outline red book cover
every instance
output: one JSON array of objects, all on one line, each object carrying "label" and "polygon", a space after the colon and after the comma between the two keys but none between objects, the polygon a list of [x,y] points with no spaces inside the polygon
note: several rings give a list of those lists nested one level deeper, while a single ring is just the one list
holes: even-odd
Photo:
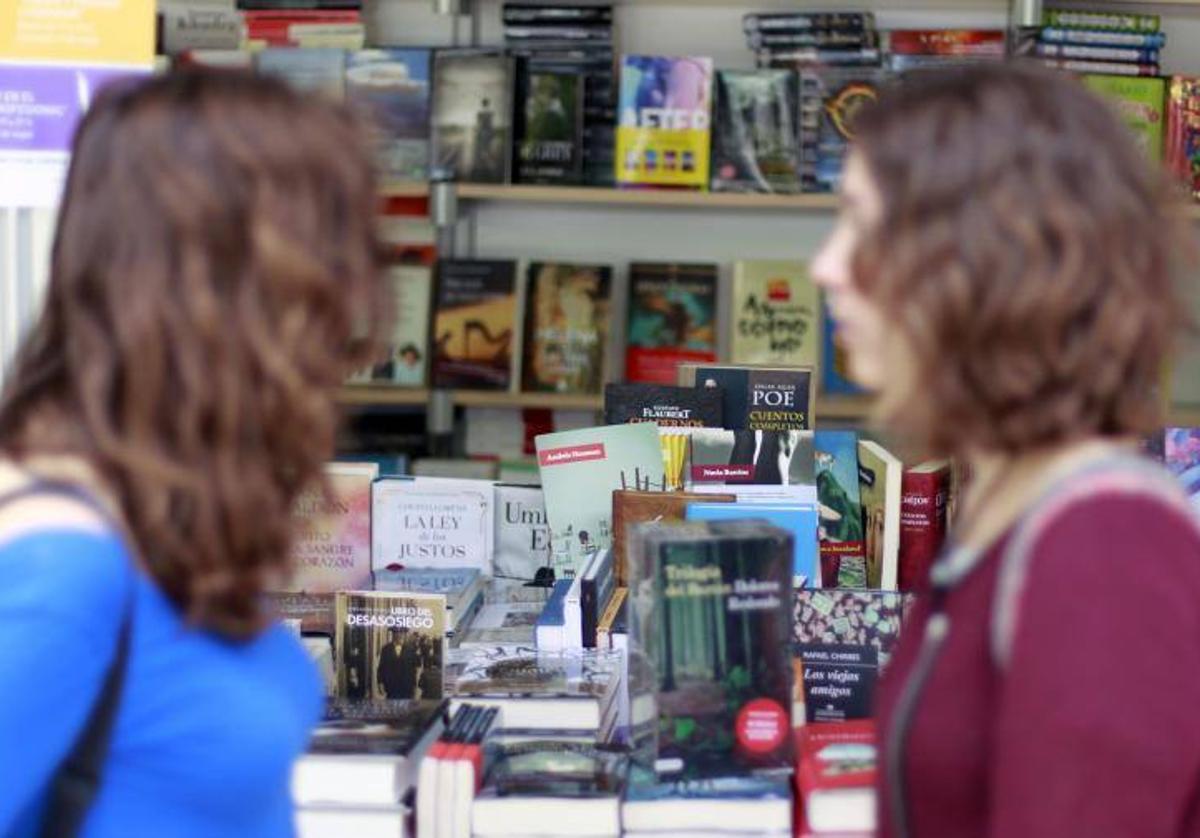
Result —
[{"label": "red book cover", "polygon": [[797,767],[795,782],[801,795],[806,796],[815,791],[852,788],[874,787],[876,773],[876,728],[874,720],[856,720],[845,722],[807,724],[797,730]]},{"label": "red book cover", "polygon": [[315,26],[323,27],[342,26],[348,27],[361,26],[361,14],[353,10],[331,11],[307,10],[288,10],[286,11],[248,11],[244,13],[245,28],[247,40],[264,42],[269,46],[293,46],[297,44],[296,33],[304,31],[304,27]]},{"label": "red book cover", "polygon": [[950,470],[947,463],[926,464],[904,472],[902,484],[898,585],[901,590],[912,590],[922,583],[930,566],[940,551],[945,538],[947,518],[946,514],[950,480]]},{"label": "red book cover", "polygon": [[889,33],[890,52],[896,55],[932,55],[988,57],[1003,57],[1005,53],[1005,32],[1001,30],[974,30],[949,29],[945,30],[896,30]]}]

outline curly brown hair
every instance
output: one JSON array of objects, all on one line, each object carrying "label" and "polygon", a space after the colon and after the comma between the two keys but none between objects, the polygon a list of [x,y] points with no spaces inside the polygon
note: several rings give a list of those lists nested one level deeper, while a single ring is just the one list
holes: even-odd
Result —
[{"label": "curly brown hair", "polygon": [[1166,177],[1148,162],[1112,109],[1071,77],[1019,62],[920,74],[899,83],[859,116],[854,143],[882,197],[883,216],[854,256],[853,280],[896,324],[913,363],[912,392],[884,397],[884,417],[935,455],[957,455],[969,450],[1015,453],[1093,436],[1119,436],[1149,431],[1162,422],[1164,372],[1184,317],[1175,277],[1187,220]]},{"label": "curly brown hair", "polygon": [[381,325],[380,253],[374,224],[377,195],[364,126],[343,106],[291,91],[282,82],[233,71],[194,70],[112,87],[98,95],[77,134],[53,247],[46,307],[19,352],[0,400],[0,450],[17,461],[43,454],[68,454],[86,461],[118,504],[139,561],[191,623],[230,638],[249,638],[262,627],[261,594],[269,579],[287,571],[295,500],[301,491],[322,481],[322,464],[332,453],[337,418],[335,390],[350,369],[364,360]]}]

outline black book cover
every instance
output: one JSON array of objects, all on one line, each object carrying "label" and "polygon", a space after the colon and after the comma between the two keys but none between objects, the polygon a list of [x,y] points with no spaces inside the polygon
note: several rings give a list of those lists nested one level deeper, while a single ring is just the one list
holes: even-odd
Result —
[{"label": "black book cover", "polygon": [[432,378],[435,387],[444,388],[509,389],[517,314],[516,291],[516,264],[509,261],[444,260],[439,263],[436,289]]},{"label": "black book cover", "polygon": [[574,185],[581,182],[583,169],[582,139],[583,131],[583,77],[577,73],[550,72],[524,67],[518,74],[517,108],[515,113],[514,178],[517,183]]},{"label": "black book cover", "polygon": [[790,70],[760,70],[756,71],[718,71],[716,80],[715,115],[713,133],[712,190],[717,191],[792,193],[799,191],[799,130],[797,121],[799,97],[798,76]]},{"label": "black book cover", "polygon": [[636,422],[653,422],[662,427],[704,427],[721,428],[723,421],[723,395],[720,388],[703,389],[641,383],[607,384],[604,393],[605,424],[622,424]]},{"label": "black book cover", "polygon": [[811,410],[813,386],[812,370],[805,368],[773,368],[742,366],[701,365],[687,365],[681,371],[680,384],[702,387],[721,387],[724,399],[724,427],[733,430],[791,431],[809,430],[813,427]]},{"label": "black book cover", "polygon": [[877,100],[880,87],[886,79],[886,72],[876,67],[808,67],[801,71],[800,95],[802,167],[802,186],[804,191],[833,192],[838,188],[845,154],[853,138],[855,118],[862,108]]},{"label": "black book cover", "polygon": [[874,29],[875,25],[873,13],[867,12],[860,13],[824,12],[807,13],[803,12],[780,12],[776,13],[754,13],[743,15],[743,28],[746,33],[776,31],[838,30],[857,31]]},{"label": "black book cover", "polygon": [[509,180],[514,62],[512,58],[494,52],[472,51],[438,51],[435,55],[432,118],[431,179],[437,181],[451,180],[487,183],[505,183]]},{"label": "black book cover", "polygon": [[747,34],[747,44],[751,50],[808,47],[824,48],[839,47],[877,47],[878,40],[875,32],[868,30],[804,30],[802,31],[786,31],[758,32]]},{"label": "black book cover", "polygon": [[610,24],[566,23],[560,25],[540,23],[532,25],[520,25],[506,24],[503,29],[506,42],[534,43],[546,40],[552,40],[585,43],[609,43],[612,39],[612,28]]},{"label": "black book cover", "polygon": [[616,583],[613,552],[611,548],[597,555],[588,567],[580,584],[580,600],[582,619],[582,645],[586,648],[595,648],[597,627],[602,612],[607,605]]},{"label": "black book cover", "polygon": [[611,6],[551,5],[541,5],[517,3],[506,3],[503,8],[502,19],[505,25],[575,24],[605,23],[611,24],[613,17]]}]

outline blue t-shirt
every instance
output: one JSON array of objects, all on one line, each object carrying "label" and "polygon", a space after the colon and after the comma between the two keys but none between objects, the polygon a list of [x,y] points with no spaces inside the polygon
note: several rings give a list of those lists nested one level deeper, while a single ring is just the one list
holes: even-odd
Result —
[{"label": "blue t-shirt", "polygon": [[116,535],[64,530],[37,531],[0,545],[0,790],[0,836],[36,835],[48,781],[81,732],[114,654],[126,597],[133,593],[133,620],[127,669],[100,792],[85,822],[83,838],[139,836],[289,836],[294,833],[289,783],[292,763],[305,748],[321,708],[321,680],[297,639],[277,624],[247,643],[234,643],[186,626],[176,608],[144,573],[137,570]]}]

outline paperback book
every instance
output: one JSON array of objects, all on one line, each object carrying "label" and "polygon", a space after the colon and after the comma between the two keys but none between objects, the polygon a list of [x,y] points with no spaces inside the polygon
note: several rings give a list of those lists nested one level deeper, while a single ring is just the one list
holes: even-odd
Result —
[{"label": "paperback book", "polygon": [[490,572],[494,530],[493,489],[490,481],[462,480],[443,478],[387,478],[374,482],[372,494],[372,556],[375,569],[438,568],[475,568],[486,574]]},{"label": "paperback book", "polygon": [[336,595],[339,696],[348,699],[428,700],[442,698],[447,623],[445,596],[436,594],[369,592],[340,592]]},{"label": "paperback book", "polygon": [[348,99],[367,108],[374,121],[376,154],[380,175],[387,182],[423,182],[428,180],[431,52],[425,49],[371,49],[348,54],[346,72],[346,91]]},{"label": "paperback book", "polygon": [[861,109],[877,100],[880,87],[885,80],[885,72],[879,68],[859,67],[810,66],[802,69],[800,74],[802,187],[804,191],[833,192],[838,189],[845,153],[854,136],[854,120]]},{"label": "paperback book", "polygon": [[707,486],[725,486],[731,491],[748,486],[815,487],[813,431],[768,431],[709,429],[691,429],[688,434],[689,452],[687,460],[688,476],[687,485],[695,491]]},{"label": "paperback book", "polygon": [[823,587],[867,588],[867,572],[858,466],[857,434],[852,431],[817,431],[815,435],[816,482],[821,515],[821,546]]},{"label": "paperback book", "polygon": [[529,265],[525,325],[524,360],[522,367],[523,389],[528,392],[549,392],[583,394],[599,394],[604,377],[610,309],[611,270],[608,266],[534,262]]},{"label": "paperback book", "polygon": [[583,76],[577,73],[552,72],[527,68],[520,74],[515,130],[515,181],[519,183],[568,185],[580,183],[583,171],[583,155],[584,105]]},{"label": "paperback book", "polygon": [[452,180],[485,183],[503,183],[509,180],[512,113],[513,60],[496,52],[439,50],[435,53],[432,122],[431,179],[437,181]]},{"label": "paperback book", "polygon": [[712,191],[793,193],[799,190],[798,78],[794,72],[787,70],[740,71],[722,70],[716,75],[715,121],[713,132]]},{"label": "paperback book", "polygon": [[495,530],[493,563],[492,600],[498,602],[521,601],[544,602],[547,590],[554,581],[554,570],[552,566],[550,530],[543,492],[540,487],[500,483],[495,485]]},{"label": "paperback book", "polygon": [[432,377],[434,387],[446,389],[464,388],[471,389],[508,390],[511,381],[517,319],[516,264],[510,261],[444,260],[439,261],[435,307]]},{"label": "paperback book", "polygon": [[811,368],[684,363],[678,367],[678,383],[683,386],[701,388],[720,387],[724,400],[724,423],[726,428],[740,431],[744,430],[782,432],[811,430],[813,426],[813,374]]},{"label": "paperback book", "polygon": [[875,441],[859,440],[858,447],[859,486],[863,513],[864,546],[868,588],[894,590],[898,585],[903,463]]},{"label": "paperback book", "polygon": [[713,72],[712,59],[705,57],[627,56],[622,59],[616,143],[616,181],[620,186],[651,186],[706,189],[709,181],[711,91]]},{"label": "paperback book", "polygon": [[1087,87],[1113,104],[1122,120],[1132,132],[1134,137],[1149,159],[1156,162],[1162,159],[1165,112],[1166,80],[1158,77],[1147,77],[1139,78],[1110,75],[1084,74],[1081,79]]},{"label": "paperback book", "polygon": [[732,363],[796,366],[814,368],[819,365],[820,303],[818,291],[810,279],[805,263],[782,261],[739,261],[734,266],[733,293],[733,328],[731,340]]},{"label": "paperback book", "polygon": [[723,395],[720,388],[703,389],[654,384],[637,383],[615,384],[606,385],[604,391],[604,422],[609,425],[642,422],[652,422],[660,428],[723,427]]},{"label": "paperback book", "polygon": [[372,366],[366,373],[365,379],[374,383],[386,383],[407,387],[423,387],[428,380],[429,364],[428,352],[430,307],[433,291],[433,272],[428,266],[420,264],[395,264],[387,268],[384,278],[391,295],[395,323],[385,345],[386,359]]},{"label": "paperback book", "polygon": [[699,363],[715,361],[717,356],[716,320],[717,298],[717,268],[710,264],[634,263],[630,265],[630,292],[628,312],[625,379],[629,381],[671,384],[675,382],[677,365],[686,362]]},{"label": "paperback book", "polygon": [[295,510],[299,531],[293,550],[295,570],[285,590],[313,594],[331,593],[337,590],[371,588],[371,506],[372,483],[378,475],[378,467],[371,464],[332,463],[326,467],[325,474],[330,492],[327,496],[319,489],[308,490],[298,498]]}]

